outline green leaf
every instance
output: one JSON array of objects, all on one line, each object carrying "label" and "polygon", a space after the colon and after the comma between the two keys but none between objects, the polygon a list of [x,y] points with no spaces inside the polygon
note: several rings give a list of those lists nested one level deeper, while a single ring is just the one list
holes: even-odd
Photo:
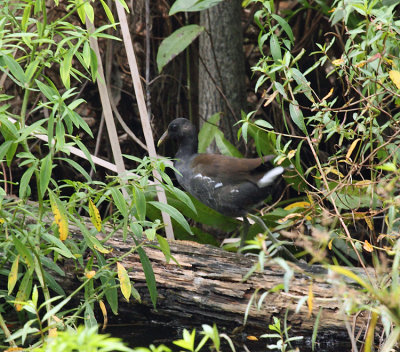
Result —
[{"label": "green leaf", "polygon": [[[111,24],[116,24],[115,23],[115,20],[111,10],[110,9],[106,3],[102,0],[100,0],[101,3],[108,19]],[[113,28],[116,29],[116,26],[114,25]]]},{"label": "green leaf", "polygon": [[85,41],[83,47],[82,51],[83,61],[86,66],[86,68],[89,68],[90,66],[91,60],[90,45],[88,41]]},{"label": "green leaf", "polygon": [[270,40],[270,46],[271,54],[274,60],[274,61],[279,62],[277,61],[282,60],[282,56],[278,38],[275,34],[272,34]]},{"label": "green leaf", "polygon": [[157,66],[160,73],[164,66],[185,49],[204,31],[204,27],[198,25],[192,24],[194,25],[188,25],[181,28],[172,33],[169,37],[165,38],[160,45],[157,55]]},{"label": "green leaf", "polygon": [[193,211],[194,214],[197,214],[197,210],[192,201],[190,197],[183,191],[178,188],[174,187],[168,187],[168,189],[172,194],[189,208]]},{"label": "green leaf", "polygon": [[314,102],[313,95],[312,97],[312,92],[310,86],[310,84],[305,77],[300,71],[295,68],[293,68],[289,71],[292,73],[293,77],[296,81],[299,86],[300,86],[302,91],[311,102]]},{"label": "green leaf", "polygon": [[161,211],[167,213],[183,227],[188,233],[193,234],[191,230],[189,225],[183,215],[177,210],[168,204],[161,203],[156,201],[149,201],[148,203],[152,205]]},{"label": "green leaf", "polygon": [[52,316],[57,314],[61,309],[64,306],[69,302],[72,296],[69,296],[66,298],[51,309],[48,311],[46,313],[43,317],[41,321],[44,322],[49,318]]},{"label": "green leaf", "polygon": [[294,44],[294,38],[293,33],[291,28],[285,19],[275,14],[270,15],[276,20],[286,33],[288,36],[292,44],[293,42]]},{"label": "green leaf", "polygon": [[26,191],[30,190],[29,185],[29,183],[32,177],[32,175],[36,168],[36,163],[26,170],[21,178],[19,188],[19,197],[22,199],[26,198],[25,197],[25,195],[29,196],[30,194]]},{"label": "green leaf", "polygon": [[[230,232],[238,227],[238,221],[234,219],[221,214],[210,208],[205,205],[195,198],[189,195],[191,199],[197,210],[197,215],[193,217],[193,221],[194,220],[203,224],[211,226],[222,230],[226,232]],[[182,213],[186,210],[182,209]]]},{"label": "green leaf", "polygon": [[16,80],[14,80],[17,84],[23,87],[28,83],[24,71],[17,61],[12,57],[7,55],[3,55],[2,57],[4,61],[5,65],[9,70]]},{"label": "green leaf", "polygon": [[3,142],[0,146],[0,160],[3,160],[4,157],[8,151],[10,146],[14,143],[13,142],[12,140],[10,140]]},{"label": "green leaf", "polygon": [[171,7],[170,11],[169,12],[169,16],[171,16],[179,12],[192,12],[201,11],[212,7],[222,2],[224,0],[176,0]]},{"label": "green leaf", "polygon": [[50,100],[51,101],[55,100],[55,98],[59,98],[59,94],[58,93],[54,88],[47,85],[38,80],[35,80],[36,83],[41,92],[46,96],[46,98]]},{"label": "green leaf", "polygon": [[27,32],[27,24],[30,17],[32,5],[30,4],[28,4],[25,8],[23,14],[21,22],[21,28],[23,32]]},{"label": "green leaf", "polygon": [[255,123],[256,125],[266,129],[273,129],[273,126],[268,122],[264,120],[260,119],[258,120],[256,120]]},{"label": "green leaf", "polygon": [[41,196],[43,197],[46,191],[51,177],[52,171],[52,161],[51,154],[48,154],[41,162],[39,177],[40,182],[40,188]]},{"label": "green leaf", "polygon": [[143,191],[137,187],[134,187],[133,198],[134,196],[134,201],[136,208],[137,216],[138,220],[143,221],[145,220],[146,214],[146,200]]},{"label": "green leaf", "polygon": [[153,241],[156,235],[156,231],[155,228],[149,228],[145,230],[145,234],[147,238],[149,241]]},{"label": "green leaf", "polygon": [[40,255],[40,260],[44,266],[48,268],[56,273],[60,276],[65,277],[65,272],[55,263],[53,259],[50,258],[43,255]]},{"label": "green leaf", "polygon": [[72,59],[74,55],[75,49],[73,48],[69,50],[68,50],[63,59],[60,65],[60,76],[63,83],[66,88],[69,89],[70,87],[70,72],[72,65]]},{"label": "green leaf", "polygon": [[98,63],[96,55],[93,49],[91,47],[90,49],[90,69],[93,82],[95,82],[97,78],[98,72]]},{"label": "green leaf", "polygon": [[55,246],[56,247],[51,247],[49,248],[59,253],[64,257],[74,259],[75,257],[71,252],[61,240],[55,236],[45,232],[41,233],[41,237],[47,241],[49,243]]},{"label": "green leaf", "polygon": [[34,267],[34,261],[31,253],[31,249],[27,248],[25,244],[18,239],[17,237],[13,236],[13,241],[14,245],[17,250],[17,251],[25,261],[29,269],[33,269]]},{"label": "green leaf", "polygon": [[92,182],[92,180],[90,176],[83,167],[72,159],[66,158],[57,158],[57,160],[62,160],[68,163],[83,176],[85,177],[88,182]]},{"label": "green leaf", "polygon": [[87,160],[90,164],[93,169],[96,170],[95,164],[94,164],[90,153],[84,144],[77,138],[75,139],[74,140],[76,144],[77,144],[79,148],[84,154]]},{"label": "green leaf", "polygon": [[119,4],[120,3],[121,4],[127,13],[131,13],[130,12],[129,8],[124,0],[117,0]]},{"label": "green leaf", "polygon": [[243,156],[242,155],[238,149],[225,138],[222,132],[218,130],[219,133],[216,134],[215,137],[216,144],[221,153],[221,154],[229,156],[241,158]]},{"label": "green leaf", "polygon": [[166,259],[167,264],[168,264],[171,258],[171,256],[169,244],[167,240],[163,237],[159,235],[156,235],[156,237],[160,246],[161,249]]},{"label": "green leaf", "polygon": [[150,296],[154,309],[156,309],[157,295],[157,290],[155,276],[149,259],[143,248],[139,247],[137,249],[143,269],[145,276],[147,285],[150,295]]},{"label": "green leaf", "polygon": [[86,15],[92,24],[93,22],[94,24],[94,10],[92,6],[89,2],[85,1],[84,4],[84,11]]},{"label": "green leaf", "polygon": [[198,152],[201,153],[205,153],[208,146],[211,144],[215,137],[215,134],[219,132],[218,126],[220,118],[220,114],[219,112],[212,115],[212,116],[208,118],[207,122],[204,122],[199,132],[198,137],[199,141]]},{"label": "green leaf", "polygon": [[61,296],[66,296],[66,294],[64,290],[61,286],[54,278],[54,277],[49,274],[49,272],[45,271],[44,270],[43,274],[45,281],[49,287],[51,289],[55,292]]},{"label": "green leaf", "polygon": [[34,75],[36,71],[37,68],[41,62],[42,61],[38,58],[33,61],[29,63],[28,67],[26,69],[25,74],[27,81],[30,81]]},{"label": "green leaf", "polygon": [[[116,315],[118,314],[118,293],[117,284],[113,272],[106,270],[100,278],[107,301],[113,313]],[[104,267],[108,264],[102,255],[96,251],[97,255],[97,259],[99,263],[100,267]]]},{"label": "green leaf", "polygon": [[22,130],[22,132],[16,143],[19,143],[27,139],[28,136],[34,133],[38,133],[45,134],[46,132],[41,126],[46,120],[47,119],[44,119],[37,121],[32,124],[28,126],[25,126]]},{"label": "green leaf", "polygon": [[303,133],[307,135],[308,134],[307,131],[304,121],[304,117],[301,110],[297,104],[296,100],[295,103],[297,105],[290,103],[289,108],[290,115],[292,120]]},{"label": "green leaf", "polygon": [[120,190],[114,187],[110,188],[111,194],[115,204],[123,217],[127,217],[128,215],[128,209],[124,198]]}]

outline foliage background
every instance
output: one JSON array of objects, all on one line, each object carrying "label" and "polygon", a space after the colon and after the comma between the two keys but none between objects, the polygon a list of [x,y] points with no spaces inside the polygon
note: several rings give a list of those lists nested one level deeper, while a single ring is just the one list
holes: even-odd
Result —
[{"label": "foliage background", "polygon": [[[153,304],[157,296],[151,265],[142,248],[147,239],[159,241],[157,245],[169,260],[168,245],[161,235],[164,230],[159,211],[166,211],[172,218],[176,235],[181,239],[193,234],[198,241],[218,244],[218,233],[233,233],[238,226],[237,220],[225,218],[206,208],[173,186],[169,164],[148,157],[145,144],[131,142],[143,139],[137,100],[132,92],[127,59],[114,16],[113,3],[78,1],[59,2],[33,1],[15,2],[4,0],[0,12],[0,87],[0,123],[3,184],[1,190],[1,273],[6,279],[8,287],[1,287],[2,329],[11,346],[33,343],[40,347],[61,322],[54,318],[58,314],[65,326],[73,326],[81,314],[91,318],[84,320],[88,328],[97,324],[93,311],[94,303],[104,299],[115,314],[118,309],[118,289],[126,297],[137,297],[124,268],[116,264],[120,259],[107,260],[108,248],[93,236],[107,223],[123,229],[125,237],[132,236],[137,245],[132,250],[140,254]],[[272,211],[268,208],[258,215],[271,231],[298,257],[310,263],[322,263],[341,275],[346,276],[360,285],[360,299],[349,302],[350,312],[367,309],[373,317],[363,345],[371,350],[375,326],[379,318],[384,327],[385,338],[377,348],[391,350],[399,336],[398,286],[398,154],[400,79],[398,5],[396,1],[302,1],[245,1],[242,20],[248,89],[247,96],[248,108],[238,121],[240,142],[245,141],[244,156],[276,153],[276,163],[295,167],[286,180],[290,185],[280,203]],[[148,111],[155,134],[160,135],[175,116],[192,116],[194,121],[209,119],[200,133],[200,148],[205,149],[214,137],[221,152],[236,156],[241,152],[223,137],[223,132],[215,126],[225,115],[198,116],[196,82],[205,77],[197,77],[197,34],[190,39],[191,47],[161,66],[157,59],[161,41],[178,30],[198,22],[198,11],[178,11],[169,16],[171,3],[158,2],[134,2],[129,22],[139,66],[142,70]],[[135,175],[108,176],[109,172],[99,167],[93,172],[92,153],[112,161],[110,142],[103,131],[104,120],[95,82],[99,80],[96,54],[90,43],[91,37],[98,41],[105,65],[105,76],[115,115],[124,117],[118,128],[120,144],[128,169],[135,169]],[[63,272],[59,262],[68,258],[83,272],[81,289],[85,296],[85,303],[75,308],[67,319],[62,313],[75,293],[67,295],[48,273],[50,269],[62,276]],[[271,242],[271,233],[251,242],[247,248],[259,252],[261,268],[282,243]],[[387,276],[365,279],[356,276],[341,265],[373,267]],[[168,206],[154,200],[155,188],[151,181],[152,170],[156,170],[169,199]],[[68,229],[69,222],[81,228],[83,240],[71,239]],[[6,324],[8,315],[18,315],[19,328],[12,334]],[[95,227],[92,231],[84,228],[81,221],[83,215],[89,215]],[[76,158],[67,149],[72,146],[80,149],[88,161]],[[42,220],[50,214],[56,219],[49,229]],[[249,234],[265,232],[262,225],[255,224]],[[32,133],[45,135],[52,143],[41,142]],[[28,200],[38,201],[38,207],[30,207]],[[94,22],[96,31],[87,26],[88,20]],[[172,156],[172,146],[162,152]],[[205,327],[210,337],[216,333]]]}]

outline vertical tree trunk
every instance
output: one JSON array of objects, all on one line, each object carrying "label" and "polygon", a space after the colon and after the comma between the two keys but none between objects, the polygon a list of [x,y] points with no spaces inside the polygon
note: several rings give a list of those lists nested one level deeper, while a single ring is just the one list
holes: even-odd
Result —
[{"label": "vertical tree trunk", "polygon": [[222,112],[221,125],[227,139],[234,143],[237,142],[236,134],[233,124],[240,119],[240,110],[245,108],[246,100],[244,56],[243,49],[243,40],[241,22],[241,0],[227,0],[216,6],[200,13],[200,24],[205,27],[209,35],[200,36],[199,50],[200,54],[199,71],[199,115],[202,122],[216,112]]}]

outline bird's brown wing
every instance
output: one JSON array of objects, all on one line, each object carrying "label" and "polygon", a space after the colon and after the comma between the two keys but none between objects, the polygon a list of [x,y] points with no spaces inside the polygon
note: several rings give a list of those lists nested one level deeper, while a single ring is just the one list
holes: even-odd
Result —
[{"label": "bird's brown wing", "polygon": [[265,172],[267,170],[271,168],[269,161],[273,160],[273,155],[264,156],[263,158],[237,158],[216,154],[198,154],[193,160],[191,164],[194,174],[198,174],[222,181],[228,180],[231,183],[241,182],[246,181],[257,182],[257,178],[261,177]]}]

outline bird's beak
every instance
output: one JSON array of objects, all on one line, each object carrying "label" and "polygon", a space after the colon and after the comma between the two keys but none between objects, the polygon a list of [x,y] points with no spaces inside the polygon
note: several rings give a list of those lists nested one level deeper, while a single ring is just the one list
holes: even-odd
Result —
[{"label": "bird's beak", "polygon": [[167,138],[168,140],[168,130],[166,130],[163,134],[158,141],[157,146],[158,148]]}]

